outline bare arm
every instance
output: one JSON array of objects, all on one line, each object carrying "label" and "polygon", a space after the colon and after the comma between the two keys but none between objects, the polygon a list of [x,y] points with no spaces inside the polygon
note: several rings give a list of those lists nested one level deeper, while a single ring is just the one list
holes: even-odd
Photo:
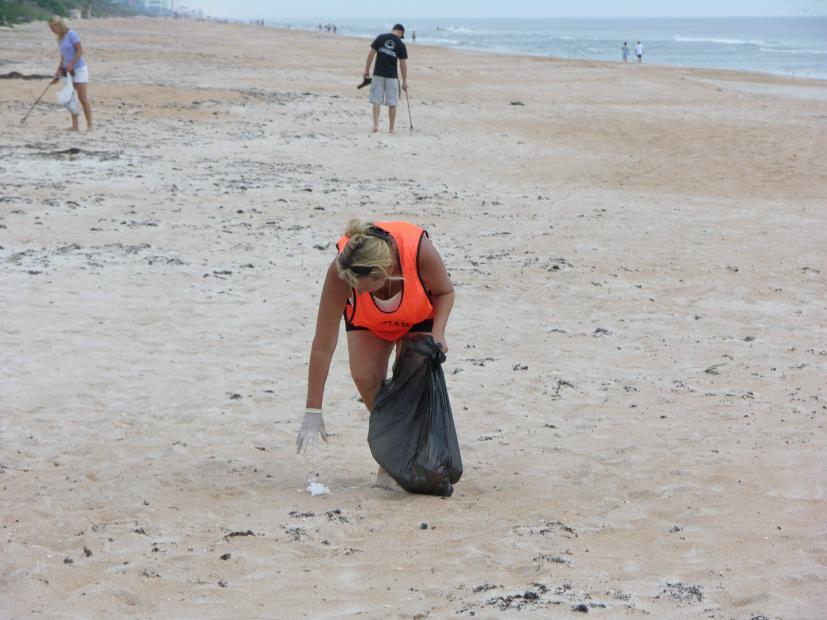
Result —
[{"label": "bare arm", "polygon": [[323,399],[324,390],[333,354],[337,344],[341,316],[350,292],[350,287],[338,277],[338,271],[335,258],[327,271],[319,305],[315,333],[310,353],[306,407],[321,410]]},{"label": "bare arm", "polygon": [[376,54],[376,50],[371,47],[368,54],[367,58],[364,72],[363,76],[367,79],[370,75],[370,68]]},{"label": "bare arm", "polygon": [[400,69],[402,80],[402,89],[407,91],[407,59],[400,59]]},{"label": "bare arm", "polygon": [[440,255],[429,239],[425,236],[422,240],[418,264],[423,281],[431,296],[431,302],[434,308],[434,315],[432,333],[435,340],[443,345],[444,351],[448,352],[445,337],[445,330],[454,300],[454,288]]}]

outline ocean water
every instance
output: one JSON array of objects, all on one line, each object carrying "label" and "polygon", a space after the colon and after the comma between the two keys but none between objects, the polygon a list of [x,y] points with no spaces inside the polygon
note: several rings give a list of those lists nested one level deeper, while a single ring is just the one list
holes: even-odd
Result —
[{"label": "ocean water", "polygon": [[[633,46],[638,39],[645,45],[644,62],[677,66],[745,70],[790,76],[827,79],[827,17],[801,17],[769,18],[535,19],[466,19],[401,21],[406,25],[408,43],[411,31],[417,32],[417,43],[483,51],[598,60],[621,60],[621,45],[627,40],[631,51],[630,62],[634,60]],[[389,30],[393,23],[380,20],[337,20],[338,34],[369,38]],[[317,22],[274,23],[270,25],[317,30]]]}]

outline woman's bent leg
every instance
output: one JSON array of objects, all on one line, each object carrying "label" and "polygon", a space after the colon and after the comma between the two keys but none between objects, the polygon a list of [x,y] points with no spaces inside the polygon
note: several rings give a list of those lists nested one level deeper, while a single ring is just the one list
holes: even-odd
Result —
[{"label": "woman's bent leg", "polygon": [[[368,410],[372,410],[375,398],[387,374],[390,353],[395,349],[398,357],[401,347],[401,340],[392,343],[379,338],[367,330],[356,330],[347,332],[351,374],[363,400]],[[380,465],[376,475],[376,485],[388,489],[394,489],[397,485],[387,472]]]},{"label": "woman's bent leg", "polygon": [[375,398],[381,386],[387,375],[388,362],[395,343],[381,339],[367,330],[357,330],[347,332],[349,360],[351,375],[368,411],[372,410]]},{"label": "woman's bent leg", "polygon": [[92,130],[92,111],[88,96],[88,83],[77,83],[75,86],[79,101],[83,109],[88,132]]}]

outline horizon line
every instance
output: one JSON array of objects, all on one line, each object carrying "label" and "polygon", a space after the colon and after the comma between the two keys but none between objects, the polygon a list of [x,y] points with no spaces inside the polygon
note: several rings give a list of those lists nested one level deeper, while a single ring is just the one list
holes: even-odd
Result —
[{"label": "horizon line", "polygon": [[[464,16],[430,17],[420,17],[404,18],[411,20],[415,19],[432,21],[445,20],[473,20],[496,19],[509,20],[532,19],[549,19],[562,20],[589,19],[622,20],[645,19],[713,19],[790,18],[827,17],[827,13],[783,15],[735,15],[717,16],[713,15],[699,16],[634,16],[612,17],[574,16],[557,17],[551,16],[533,16],[529,15],[516,17],[492,16],[476,17]],[[403,18],[399,16],[394,18],[327,16],[323,18],[317,17],[304,16],[302,17],[278,18],[283,19],[324,21],[337,20],[344,20],[397,21]],[[208,17],[227,19],[263,19],[260,16],[240,17],[228,17],[216,15],[204,15]],[[264,19],[275,19],[265,17]]]}]

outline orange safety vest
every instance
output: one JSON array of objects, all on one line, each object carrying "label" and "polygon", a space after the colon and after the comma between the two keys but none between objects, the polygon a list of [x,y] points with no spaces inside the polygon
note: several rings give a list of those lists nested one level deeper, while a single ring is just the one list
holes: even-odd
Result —
[{"label": "orange safety vest", "polygon": [[[358,293],[354,288],[345,308],[345,315],[348,321],[354,325],[366,328],[383,340],[396,341],[404,335],[417,323],[433,318],[433,307],[419,271],[418,263],[421,241],[428,234],[424,229],[405,222],[375,222],[374,225],[390,233],[396,243],[403,278],[400,304],[396,310],[391,312],[383,311],[375,302],[372,294],[367,292]],[[340,254],[350,238],[343,236],[336,244]]]}]

